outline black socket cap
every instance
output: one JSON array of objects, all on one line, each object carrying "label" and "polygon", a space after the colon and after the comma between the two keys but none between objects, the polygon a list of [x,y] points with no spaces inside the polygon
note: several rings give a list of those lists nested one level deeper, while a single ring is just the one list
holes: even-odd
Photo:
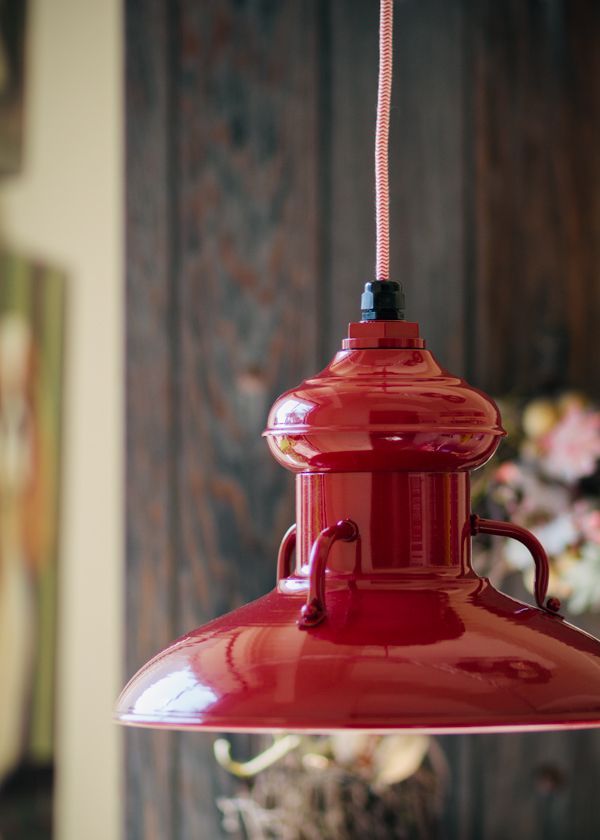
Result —
[{"label": "black socket cap", "polygon": [[401,284],[395,281],[377,281],[366,282],[361,299],[361,320],[404,320],[404,313],[405,301],[404,294]]}]

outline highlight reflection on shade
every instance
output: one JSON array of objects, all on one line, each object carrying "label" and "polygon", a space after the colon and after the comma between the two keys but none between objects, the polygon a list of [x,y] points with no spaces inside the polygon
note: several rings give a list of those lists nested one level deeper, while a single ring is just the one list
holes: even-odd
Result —
[{"label": "highlight reflection on shade", "polygon": [[199,683],[191,668],[188,666],[180,670],[171,672],[150,686],[136,699],[133,709],[133,714],[137,716],[155,715],[161,712],[174,714],[188,712],[192,709],[201,712],[209,708],[217,698],[216,694],[209,688]]}]

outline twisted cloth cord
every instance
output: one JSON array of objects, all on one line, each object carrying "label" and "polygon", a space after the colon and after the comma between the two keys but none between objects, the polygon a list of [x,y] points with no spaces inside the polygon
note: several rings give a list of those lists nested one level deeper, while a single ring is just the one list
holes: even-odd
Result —
[{"label": "twisted cloth cord", "polygon": [[393,0],[380,0],[379,65],[378,96],[376,128],[375,161],[376,235],[376,272],[375,276],[377,280],[389,280],[389,174],[388,157],[390,110],[392,81],[392,72]]}]

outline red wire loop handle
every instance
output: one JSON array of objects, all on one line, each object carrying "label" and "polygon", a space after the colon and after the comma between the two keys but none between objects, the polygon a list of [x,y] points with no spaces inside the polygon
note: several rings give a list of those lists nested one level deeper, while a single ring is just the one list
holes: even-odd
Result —
[{"label": "red wire loop handle", "polygon": [[284,578],[288,577],[291,573],[292,569],[292,558],[296,544],[296,535],[297,527],[295,523],[288,528],[284,535],[281,542],[278,554],[276,578],[277,583]]},{"label": "red wire loop handle", "polygon": [[534,591],[536,603],[540,608],[556,614],[560,608],[560,600],[552,596],[546,602],[546,597],[549,579],[549,565],[546,551],[538,539],[528,530],[512,523],[480,518],[476,515],[471,515],[471,531],[473,535],[482,534],[498,535],[515,539],[521,542],[531,552],[536,568]]},{"label": "red wire loop handle", "polygon": [[355,523],[348,519],[344,519],[322,530],[312,545],[309,562],[310,567],[309,590],[306,603],[303,607],[298,622],[299,629],[306,629],[316,626],[326,618],[325,570],[331,547],[338,540],[349,542],[356,540],[358,533],[358,529]]}]

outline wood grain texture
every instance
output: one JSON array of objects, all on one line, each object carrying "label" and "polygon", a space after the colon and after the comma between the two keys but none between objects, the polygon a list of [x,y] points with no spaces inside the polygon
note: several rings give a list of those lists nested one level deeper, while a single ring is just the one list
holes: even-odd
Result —
[{"label": "wood grain texture", "polygon": [[[127,126],[126,147],[127,175],[126,206],[127,299],[126,352],[126,557],[126,675],[131,675],[173,636],[173,596],[176,580],[173,550],[173,428],[174,406],[172,341],[173,337],[171,273],[171,184],[169,172],[169,22],[163,0],[128,0],[126,7],[126,81]],[[127,730],[125,737],[126,765],[126,816],[125,837],[129,840],[164,840],[171,837],[177,802],[174,778],[176,770],[175,739],[167,734]]]},{"label": "wood grain texture", "polygon": [[[420,321],[429,346],[454,372],[464,371],[464,315],[463,110],[463,11],[460,4],[436,0],[396,3],[394,29],[394,76],[390,133],[391,220],[391,277],[403,283],[407,297],[407,318]],[[375,230],[374,209],[374,137],[377,85],[379,4],[355,0],[332,0],[331,7],[331,163],[329,178],[331,193],[330,274],[332,307],[329,353],[336,350],[349,322],[359,315],[360,291],[364,282],[374,279]]]},{"label": "wood grain texture", "polygon": [[[214,4],[182,3],[179,77],[178,221],[180,265],[179,352],[181,442],[178,457],[178,492],[181,535],[177,572],[178,598],[178,633],[190,629],[269,590],[273,586],[274,564],[281,535],[293,520],[293,478],[274,463],[261,436],[269,408],[278,394],[315,370],[315,292],[316,286],[317,118],[316,3],[228,2]],[[180,838],[218,838],[219,820],[214,801],[227,790],[226,779],[215,773],[211,736],[183,738],[180,747]]]},{"label": "wood grain texture", "polygon": [[495,393],[528,392],[546,388],[572,386],[598,390],[598,364],[592,361],[592,325],[600,316],[598,243],[599,235],[598,145],[599,84],[597,40],[599,32],[597,4],[511,0],[501,3],[488,2],[473,4],[471,18],[473,99],[472,125],[467,128],[474,138],[475,178],[473,183],[476,262],[476,384]]},{"label": "wood grain texture", "polygon": [[[374,148],[377,87],[378,26],[379,3],[363,3],[359,0],[332,0],[328,3],[330,19],[329,68],[331,90],[329,104],[331,110],[326,127],[330,156],[328,171],[323,173],[324,183],[321,188],[328,190],[328,218],[322,219],[329,245],[329,262],[320,278],[330,302],[327,336],[325,363],[339,348],[341,339],[347,333],[347,324],[360,314],[360,295],[365,282],[374,279],[375,259]],[[392,278],[396,278],[396,264],[392,250],[391,261]],[[395,243],[395,219],[391,218],[392,249]],[[390,153],[390,168],[394,168],[393,144]],[[392,143],[395,127],[391,123]],[[392,91],[392,106],[396,96]]]},{"label": "wood grain texture", "polygon": [[[507,837],[558,840],[568,837],[574,840],[589,840],[598,836],[599,823],[595,801],[597,787],[598,739],[584,732],[566,734],[558,733],[491,736],[460,736],[462,761],[451,760],[451,819],[445,822],[444,837],[466,840],[503,840]],[[457,797],[461,804],[460,810],[454,807]]]},{"label": "wood grain texture", "polygon": [[568,259],[566,279],[567,287],[567,310],[569,341],[569,382],[592,393],[596,398],[600,398],[600,354],[596,351],[598,326],[600,318],[600,152],[600,4],[583,0],[564,3],[565,53],[563,87],[564,91],[563,132],[565,152],[568,159],[568,180],[565,186],[565,210],[562,215],[566,231]]},{"label": "wood grain texture", "polygon": [[421,2],[397,3],[395,36],[396,84],[392,122],[392,172],[393,263],[406,290],[408,319],[420,321],[428,346],[445,366],[458,375],[465,372],[465,328],[467,313],[466,286],[466,240],[464,132],[464,69],[465,59],[464,38],[465,12],[460,3],[443,0],[425,0]]}]

